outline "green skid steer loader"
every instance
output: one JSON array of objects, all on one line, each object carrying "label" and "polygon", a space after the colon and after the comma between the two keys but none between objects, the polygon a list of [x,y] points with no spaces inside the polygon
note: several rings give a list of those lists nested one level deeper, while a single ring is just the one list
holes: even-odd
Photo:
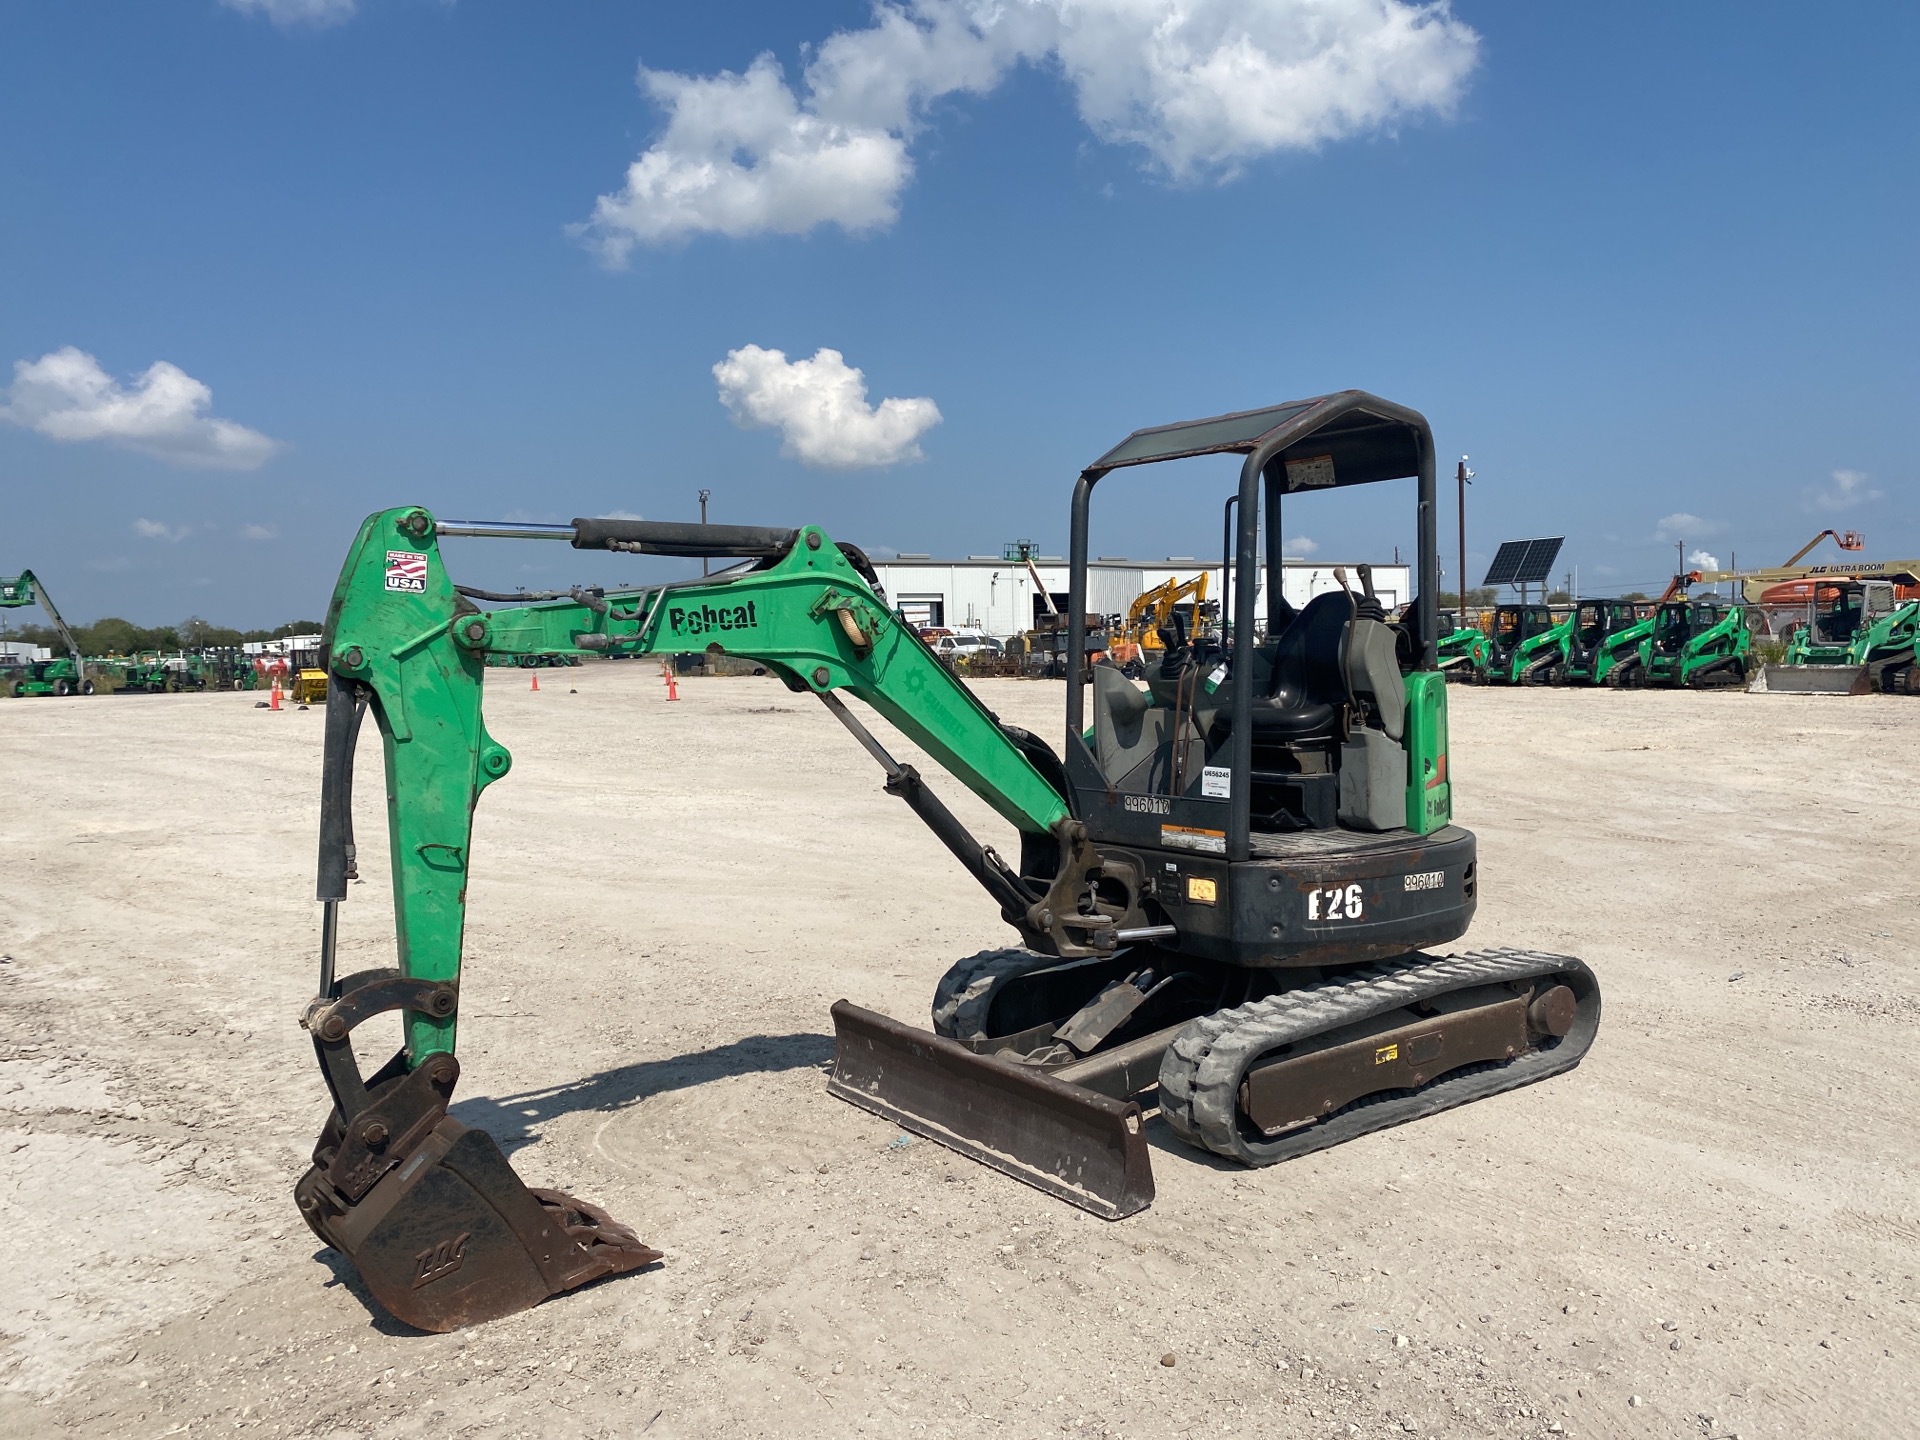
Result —
[{"label": "green skid steer loader", "polygon": [[[1452,823],[1446,687],[1437,665],[1438,556],[1432,431],[1419,413],[1355,390],[1135,432],[1082,471],[1073,490],[1069,595],[1087,595],[1091,497],[1112,471],[1213,455],[1237,458],[1236,513],[1227,527],[1230,635],[1188,633],[1176,616],[1144,686],[1091,657],[1085,605],[1069,608],[1067,683],[1061,746],[999,720],[892,607],[864,553],[820,530],[584,518],[559,526],[458,524],[409,506],[370,515],[351,547],[328,612],[319,859],[320,985],[304,1016],[333,1106],[295,1199],[314,1232],[353,1263],[376,1300],[405,1323],[438,1332],[492,1318],[663,1257],[594,1205],[522,1184],[493,1138],[450,1117],[475,801],[513,767],[480,704],[489,656],[721,654],[760,664],[794,693],[816,696],[959,863],[959,872],[917,878],[956,907],[992,903],[1018,942],[958,961],[931,989],[931,1030],[839,1001],[829,1093],[1104,1218],[1121,1219],[1152,1202],[1148,1115],[1172,1140],[1244,1165],[1268,1165],[1571,1070],[1591,1044],[1601,1015],[1597,981],[1579,959],[1516,949],[1430,954],[1468,930],[1481,885],[1475,836]],[[1412,480],[1420,580],[1410,616],[1391,623],[1367,579],[1293,607],[1280,587],[1282,513],[1346,487]],[[454,584],[439,547],[446,536],[526,538],[592,551],[732,561],[716,573],[636,587],[508,595]],[[334,966],[355,852],[352,797],[357,736],[367,719],[379,730],[394,899],[395,963],[342,975]],[[914,765],[897,760],[844,696],[879,714],[1006,821],[1018,845],[1005,856],[967,831]],[[402,1048],[370,1075],[356,1059],[355,1030],[389,1014],[401,1019]],[[716,952],[725,954],[725,915],[714,917]],[[752,984],[751,967],[709,982]]]},{"label": "green skid steer loader", "polygon": [[1485,682],[1498,685],[1540,685],[1550,683],[1559,667],[1565,662],[1574,626],[1574,611],[1556,623],[1547,604],[1498,605],[1484,673]]},{"label": "green skid steer loader", "polygon": [[1443,677],[1450,682],[1480,681],[1487,665],[1491,647],[1486,635],[1475,625],[1464,623],[1457,612],[1442,609],[1438,616],[1438,661]]},{"label": "green skid steer loader", "polygon": [[1648,685],[1661,688],[1720,688],[1744,685],[1750,664],[1751,638],[1744,606],[1723,601],[1681,598],[1664,602],[1655,614],[1651,632],[1641,644],[1641,661]]},{"label": "green skid steer loader", "polygon": [[1635,602],[1625,600],[1591,599],[1578,602],[1565,660],[1555,674],[1556,683],[1575,685],[1603,685],[1614,689],[1643,684],[1642,644],[1652,633],[1655,618],[1639,616]]},{"label": "green skid steer loader", "polygon": [[1920,630],[1920,599],[1900,602],[1892,582],[1855,580],[1837,582],[1830,597],[1817,600],[1808,624],[1795,634],[1788,646],[1785,663],[1765,667],[1768,691],[1857,694],[1874,692],[1920,694],[1920,666],[1916,665],[1916,632]]}]

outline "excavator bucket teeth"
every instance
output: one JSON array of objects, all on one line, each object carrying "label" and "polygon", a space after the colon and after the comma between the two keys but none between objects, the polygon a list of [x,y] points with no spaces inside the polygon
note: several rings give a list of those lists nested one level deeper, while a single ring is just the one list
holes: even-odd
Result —
[{"label": "excavator bucket teeth", "polygon": [[1859,695],[1870,693],[1871,681],[1866,665],[1802,665],[1770,664],[1765,667],[1766,689],[1771,692]]},{"label": "excavator bucket teeth", "polygon": [[298,1205],[319,1237],[349,1258],[377,1302],[400,1321],[421,1330],[440,1333],[505,1316],[606,1276],[641,1268],[662,1257],[597,1208],[555,1191],[530,1189],[521,1181],[490,1134],[443,1117],[417,1149],[383,1174],[358,1201],[347,1201],[318,1162],[295,1188]]},{"label": "excavator bucket teeth", "polygon": [[837,1046],[829,1093],[1103,1218],[1118,1220],[1148,1207],[1155,1194],[1140,1106],[1093,1092],[997,1056],[979,1055],[952,1040],[923,1031],[841,1000],[832,1007]]}]

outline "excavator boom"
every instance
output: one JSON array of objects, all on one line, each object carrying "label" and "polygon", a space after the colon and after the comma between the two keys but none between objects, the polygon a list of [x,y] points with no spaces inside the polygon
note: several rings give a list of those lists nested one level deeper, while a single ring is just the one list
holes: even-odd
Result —
[{"label": "excavator boom", "polygon": [[[757,659],[793,689],[817,694],[886,769],[886,789],[906,800],[989,892],[1032,949],[1065,957],[1110,953],[1128,937],[1086,900],[1090,850],[1057,784],[1041,772],[1052,754],[1025,733],[1002,726],[885,604],[862,557],[811,526],[784,532],[585,519],[554,533],[579,548],[734,557],[745,563],[713,576],[622,590],[507,597],[454,586],[439,554],[441,534],[498,534],[497,527],[442,526],[424,509],[381,511],[363,523],[330,604],[326,635],[330,668],[317,897],[324,907],[319,992],[305,1016],[335,1106],[296,1197],[315,1233],[353,1258],[378,1299],[398,1317],[423,1329],[447,1329],[509,1312],[601,1276],[650,1264],[659,1254],[593,1207],[556,1192],[528,1192],[489,1137],[450,1119],[473,804],[513,763],[481,718],[482,681],[488,655],[726,653]],[[357,731],[369,711],[382,737],[398,965],[339,978],[333,973],[341,904],[356,866],[350,800]],[[1091,1102],[1065,1108],[1045,1135],[1003,1125],[1013,1150],[979,1156],[1039,1185],[1094,1152],[1111,1156],[1114,1178],[1077,1181],[1136,1197],[1146,1161],[1136,1107]],[[1027,863],[1016,869],[970,836],[910,766],[895,761],[838,698],[840,690],[865,700],[1022,832]],[[892,1023],[844,1003],[835,1011],[844,1051],[859,1054],[837,1077],[833,1092],[885,1115],[893,1113],[874,1058]],[[1021,1109],[1037,1082],[963,1050],[956,1059],[952,1117]],[[370,1080],[359,1073],[350,1034],[362,1021],[399,1010],[404,1016],[404,1047]],[[475,599],[525,601],[483,611]]]}]

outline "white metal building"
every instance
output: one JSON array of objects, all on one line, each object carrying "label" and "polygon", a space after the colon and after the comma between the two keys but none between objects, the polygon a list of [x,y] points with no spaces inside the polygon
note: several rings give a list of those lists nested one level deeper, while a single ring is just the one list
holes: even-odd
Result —
[{"label": "white metal building", "polygon": [[[874,565],[891,603],[915,625],[978,629],[991,636],[1005,638],[1031,628],[1046,611],[1025,563],[979,555],[951,561],[907,554]],[[1172,578],[1191,579],[1204,570],[1211,573],[1209,597],[1220,599],[1221,566],[1182,556],[1150,561],[1105,557],[1089,562],[1089,594],[1085,608],[1095,614],[1124,614],[1139,594]],[[1339,562],[1287,562],[1283,567],[1283,594],[1292,605],[1301,606],[1314,596],[1340,587],[1332,572]],[[1390,611],[1412,598],[1411,567],[1404,565],[1374,565],[1372,575],[1375,590]],[[1067,611],[1068,565],[1063,557],[1039,557],[1033,564],[1059,610]],[[1346,563],[1349,588],[1360,588],[1354,563]],[[1265,568],[1256,607],[1264,614]]]}]

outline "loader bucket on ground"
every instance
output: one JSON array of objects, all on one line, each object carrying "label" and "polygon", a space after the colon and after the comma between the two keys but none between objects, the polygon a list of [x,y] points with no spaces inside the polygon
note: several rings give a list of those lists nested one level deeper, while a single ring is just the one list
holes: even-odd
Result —
[{"label": "loader bucket on ground", "polygon": [[998,1056],[977,1054],[958,1043],[842,1001],[831,1007],[838,1043],[828,1092],[1103,1218],[1118,1219],[1138,1212],[1153,1202],[1154,1186],[1140,1107],[1081,1088]]},{"label": "loader bucket on ground", "polygon": [[1766,689],[1771,692],[1859,695],[1870,693],[1872,685],[1868,667],[1852,665],[1804,665],[1768,664],[1765,668]]},{"label": "loader bucket on ground", "polygon": [[[378,1303],[400,1321],[425,1331],[444,1332],[508,1315],[605,1276],[638,1269],[662,1257],[603,1211],[559,1192],[531,1189],[521,1181],[490,1134],[443,1117],[414,1151],[353,1201],[329,1180],[329,1168],[317,1162],[295,1189],[298,1204],[318,1236],[349,1259]],[[331,1125],[321,1147],[340,1132]]]}]

